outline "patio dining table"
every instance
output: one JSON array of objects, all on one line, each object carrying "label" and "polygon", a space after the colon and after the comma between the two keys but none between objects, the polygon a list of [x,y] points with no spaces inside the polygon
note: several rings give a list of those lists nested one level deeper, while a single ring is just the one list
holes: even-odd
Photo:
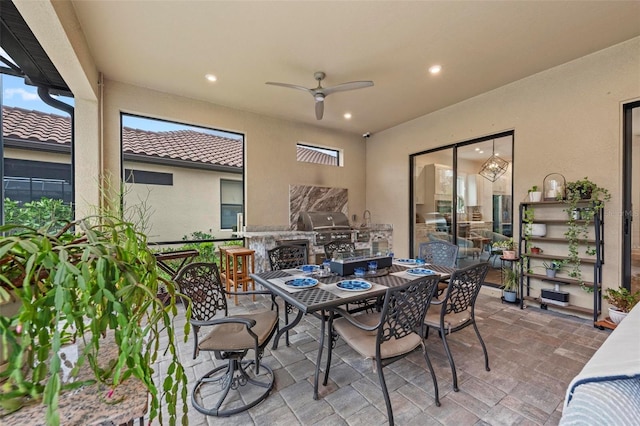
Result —
[{"label": "patio dining table", "polygon": [[[388,274],[379,273],[374,277],[355,278],[354,276],[341,276],[334,274],[328,276],[310,275],[319,281],[316,286],[308,288],[295,288],[285,285],[286,281],[300,277],[310,277],[295,269],[272,271],[268,271],[251,275],[254,281],[299,310],[293,321],[281,328],[274,338],[272,349],[277,349],[280,337],[299,323],[305,314],[312,314],[321,320],[319,343],[314,380],[314,399],[318,400],[318,384],[321,360],[324,343],[326,323],[333,310],[342,306],[383,296],[388,288],[399,286],[418,278],[407,273],[408,268],[418,265],[401,265],[395,262],[387,270]],[[365,291],[348,291],[338,288],[337,284],[342,280],[360,279],[371,283],[371,288]],[[456,269],[437,265],[424,264],[419,266],[436,272],[444,279],[448,278]]]}]

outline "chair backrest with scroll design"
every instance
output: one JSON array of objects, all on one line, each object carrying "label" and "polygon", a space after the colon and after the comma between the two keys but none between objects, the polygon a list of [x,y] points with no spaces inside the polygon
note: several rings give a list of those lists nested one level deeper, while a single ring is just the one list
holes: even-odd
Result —
[{"label": "chair backrest with scroll design", "polygon": [[306,247],[299,245],[281,245],[267,251],[271,270],[278,270],[295,268],[308,263],[307,258],[307,252]]},{"label": "chair backrest with scroll design", "polygon": [[419,247],[419,254],[417,258],[424,259],[426,263],[455,268],[459,249],[457,245],[442,240],[440,241],[433,241],[421,243]]},{"label": "chair backrest with scroll design", "polygon": [[[190,303],[192,311],[192,319],[198,321],[208,321],[214,318],[219,311],[222,311],[226,317],[228,313],[227,299],[224,293],[224,285],[221,280],[218,269],[215,263],[194,263],[182,269],[176,278],[176,281],[180,288],[180,292],[189,298],[189,300],[184,300],[185,304]],[[197,335],[197,330],[195,326],[194,331]]]}]

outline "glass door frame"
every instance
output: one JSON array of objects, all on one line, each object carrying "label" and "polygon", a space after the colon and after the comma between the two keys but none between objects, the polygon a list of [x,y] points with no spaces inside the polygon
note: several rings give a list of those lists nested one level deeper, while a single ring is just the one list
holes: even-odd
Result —
[{"label": "glass door frame", "polygon": [[[410,204],[409,213],[409,249],[410,257],[415,257],[416,254],[414,250],[416,229],[415,224],[415,201],[414,197],[415,191],[415,158],[419,156],[436,152],[448,149],[452,149],[453,154],[452,158],[453,182],[457,182],[458,172],[458,162],[457,151],[459,148],[504,137],[512,137],[512,163],[511,172],[513,178],[514,172],[513,162],[515,149],[515,130],[510,130],[448,145],[435,148],[415,153],[409,155],[409,200]],[[452,240],[457,242],[458,234],[458,222],[457,215],[453,213],[451,226]],[[458,196],[457,185],[453,185],[452,206],[452,211],[457,211],[457,204]],[[511,194],[513,194],[513,179],[511,179]],[[514,212],[512,204],[511,211]],[[513,203],[513,196],[511,202]]]},{"label": "glass door frame", "polygon": [[631,257],[632,249],[632,226],[633,216],[632,193],[633,186],[632,177],[633,164],[632,163],[633,129],[633,110],[640,107],[640,101],[636,101],[623,105],[623,147],[622,204],[623,217],[622,218],[622,254],[621,258],[622,262],[622,286],[629,290],[631,286],[631,271],[632,261]]}]

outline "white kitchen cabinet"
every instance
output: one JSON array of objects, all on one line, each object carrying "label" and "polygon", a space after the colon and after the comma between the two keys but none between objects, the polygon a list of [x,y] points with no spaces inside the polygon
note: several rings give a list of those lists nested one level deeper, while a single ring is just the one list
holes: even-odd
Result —
[{"label": "white kitchen cabinet", "polygon": [[423,212],[437,212],[437,200],[451,200],[453,189],[453,170],[448,166],[436,164],[430,164],[424,166],[415,183],[415,187],[414,199],[416,204],[424,204]]}]

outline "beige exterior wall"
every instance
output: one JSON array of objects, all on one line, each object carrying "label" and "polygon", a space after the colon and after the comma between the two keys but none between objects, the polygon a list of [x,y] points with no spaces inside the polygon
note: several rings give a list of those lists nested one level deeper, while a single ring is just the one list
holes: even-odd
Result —
[{"label": "beige exterior wall", "polygon": [[[104,150],[105,169],[117,174],[120,169],[120,113],[124,112],[245,134],[245,195],[246,209],[245,224],[255,226],[289,226],[289,185],[311,185],[344,188],[348,189],[349,214],[361,215],[365,208],[365,142],[361,136],[319,128],[223,107],[205,102],[167,94],[121,83],[107,80],[104,87]],[[296,146],[298,142],[329,147],[340,150],[344,159],[344,167],[337,167],[298,162],[296,158]]]},{"label": "beige exterior wall", "polygon": [[529,187],[535,184],[541,186],[547,173],[562,173],[569,182],[586,176],[612,192],[612,201],[606,206],[604,287],[618,286],[620,282],[621,211],[622,104],[640,98],[640,37],[538,74],[374,135],[367,141],[367,206],[380,221],[394,224],[394,250],[399,255],[409,255],[409,154],[508,130],[515,130],[514,155],[514,204],[523,201]]},{"label": "beige exterior wall", "polygon": [[69,164],[71,161],[70,155],[57,153],[43,152],[28,150],[9,148],[5,148],[4,155],[7,158],[23,160],[37,161]]},{"label": "beige exterior wall", "polygon": [[232,230],[220,230],[220,179],[242,180],[242,176],[237,174],[214,172],[215,171],[172,167],[161,165],[126,162],[124,168],[173,174],[173,185],[128,184],[125,195],[125,209],[133,206],[148,206],[149,220],[149,227],[145,230],[151,242],[177,241],[195,231],[200,231],[214,234],[214,238],[231,238]]}]

